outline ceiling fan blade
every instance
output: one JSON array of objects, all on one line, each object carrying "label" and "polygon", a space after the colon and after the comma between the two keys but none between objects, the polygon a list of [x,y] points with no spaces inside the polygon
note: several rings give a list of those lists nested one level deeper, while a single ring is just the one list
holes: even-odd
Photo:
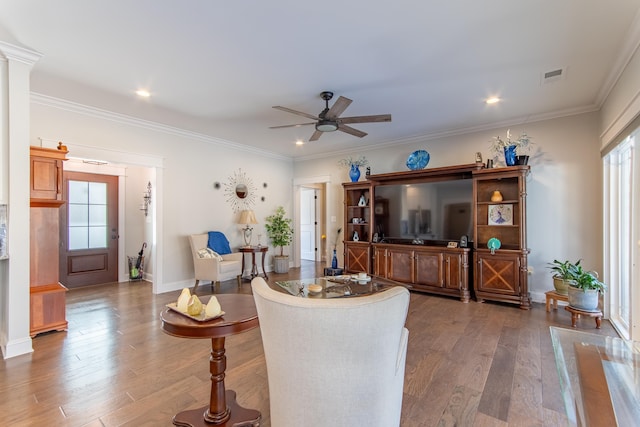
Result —
[{"label": "ceiling fan blade", "polygon": [[346,109],[353,101],[350,99],[340,96],[328,111],[325,116],[326,119],[335,119],[343,113]]},{"label": "ceiling fan blade", "polygon": [[317,130],[312,134],[312,135],[309,140],[310,141],[314,141],[318,140],[323,133]]},{"label": "ceiling fan blade", "polygon": [[272,108],[298,115],[303,116],[309,118],[313,120],[317,120],[318,118],[319,117],[310,114],[290,109],[286,107],[278,106],[273,106]]},{"label": "ceiling fan blade", "polygon": [[383,115],[379,115],[359,116],[339,118],[336,120],[340,123],[348,124],[359,123],[363,123],[386,122],[391,122],[391,114],[385,114]]},{"label": "ceiling fan blade", "polygon": [[338,130],[361,138],[367,135],[367,133],[361,131],[346,125],[340,124],[339,123]]},{"label": "ceiling fan blade", "polygon": [[275,129],[293,127],[297,127],[316,124],[316,122],[311,122],[313,123],[305,123],[286,125],[274,126],[268,127],[271,129]]}]

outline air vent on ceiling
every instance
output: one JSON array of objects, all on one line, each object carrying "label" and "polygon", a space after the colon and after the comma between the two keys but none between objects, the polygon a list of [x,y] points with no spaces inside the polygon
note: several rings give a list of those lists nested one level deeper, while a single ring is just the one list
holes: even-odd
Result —
[{"label": "air vent on ceiling", "polygon": [[554,82],[560,80],[564,79],[566,74],[566,69],[564,68],[558,68],[545,72],[542,74],[541,83],[545,84]]}]

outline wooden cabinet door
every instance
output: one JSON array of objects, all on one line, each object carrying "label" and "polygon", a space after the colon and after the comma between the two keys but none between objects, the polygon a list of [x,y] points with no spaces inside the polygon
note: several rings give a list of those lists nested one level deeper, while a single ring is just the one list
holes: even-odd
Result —
[{"label": "wooden cabinet door", "polygon": [[387,277],[390,279],[407,283],[412,283],[414,278],[413,274],[414,266],[414,255],[413,251],[404,249],[391,249],[387,249]]},{"label": "wooden cabinet door", "polygon": [[373,256],[374,264],[374,275],[382,277],[387,278],[387,251],[385,248],[375,247],[374,250],[374,258]]},{"label": "wooden cabinet door", "polygon": [[433,251],[417,251],[415,254],[415,278],[414,283],[417,285],[424,285],[442,287],[443,285],[443,281],[442,264],[443,256],[441,252]]},{"label": "wooden cabinet door", "polygon": [[444,287],[451,289],[461,289],[462,285],[462,267],[461,256],[458,254],[454,254],[444,253],[444,268],[443,272],[444,278]]},{"label": "wooden cabinet door", "polygon": [[477,291],[498,294],[517,296],[520,294],[519,268],[519,257],[515,255],[503,253],[490,254],[489,252],[476,252],[476,271],[474,284]]},{"label": "wooden cabinet door", "polygon": [[345,242],[345,270],[352,273],[363,272],[370,272],[370,245]]},{"label": "wooden cabinet door", "polygon": [[30,197],[34,199],[61,200],[62,161],[55,159],[40,157],[31,157],[31,192]]}]

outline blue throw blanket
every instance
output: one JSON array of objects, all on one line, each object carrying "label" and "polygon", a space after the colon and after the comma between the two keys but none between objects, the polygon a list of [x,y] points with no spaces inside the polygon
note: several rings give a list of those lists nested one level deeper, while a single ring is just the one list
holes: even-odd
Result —
[{"label": "blue throw blanket", "polygon": [[221,255],[228,254],[232,253],[229,243],[225,235],[222,232],[212,231],[208,233],[208,247],[214,251]]}]

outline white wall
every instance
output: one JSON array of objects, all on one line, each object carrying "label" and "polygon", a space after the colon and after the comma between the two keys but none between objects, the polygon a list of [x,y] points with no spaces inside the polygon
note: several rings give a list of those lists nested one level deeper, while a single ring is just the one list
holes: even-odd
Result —
[{"label": "white wall", "polygon": [[[583,264],[588,268],[602,271],[602,217],[601,210],[602,196],[597,113],[591,113],[511,127],[512,132],[518,134],[524,130],[534,138],[533,156],[530,160],[531,173],[527,181],[527,204],[529,263],[533,271],[529,278],[529,285],[532,297],[536,301],[544,301],[544,291],[552,289],[551,276],[545,265],[554,259],[584,259]],[[333,200],[329,201],[329,215],[335,215],[340,225],[343,219],[341,182],[349,181],[347,170],[338,166],[338,160],[348,156],[366,155],[373,174],[408,170],[405,164],[408,154],[418,149],[426,149],[432,156],[427,168],[473,163],[477,151],[482,152],[484,160],[488,158],[490,141],[493,136],[500,135],[504,137],[507,128],[499,128],[494,130],[407,144],[391,144],[386,148],[348,153],[325,159],[296,162],[294,170],[295,179],[330,172]],[[343,253],[339,246],[338,254]]]}]

